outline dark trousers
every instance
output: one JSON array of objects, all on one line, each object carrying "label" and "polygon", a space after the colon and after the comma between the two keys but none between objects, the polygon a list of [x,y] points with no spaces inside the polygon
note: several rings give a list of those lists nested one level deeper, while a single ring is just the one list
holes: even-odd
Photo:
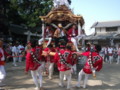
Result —
[{"label": "dark trousers", "polygon": [[[109,61],[109,55],[107,54],[105,54],[104,59],[104,61],[105,63],[108,59]],[[106,59],[107,59],[107,60],[106,60]]]}]

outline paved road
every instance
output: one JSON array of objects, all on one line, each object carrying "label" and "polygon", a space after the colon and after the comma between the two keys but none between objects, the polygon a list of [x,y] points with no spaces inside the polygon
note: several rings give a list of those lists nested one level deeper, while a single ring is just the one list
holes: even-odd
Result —
[{"label": "paved road", "polygon": [[[88,84],[87,88],[85,90],[94,90],[92,89],[99,90],[106,90],[104,89],[111,90],[120,90],[120,64],[118,65],[114,63],[112,64],[104,63],[102,71],[101,70],[98,74],[97,72],[97,78],[95,79],[94,80],[92,76],[89,77]],[[30,74],[26,75],[24,72],[24,68],[25,66],[24,62],[20,63],[18,63],[19,66],[17,67],[13,67],[11,62],[6,64],[6,69],[7,75],[5,81],[5,82],[7,86],[5,87],[1,87],[5,90],[34,90],[35,86],[32,79]],[[44,76],[43,79],[43,85],[45,88],[45,90],[66,90],[66,88],[62,88],[58,86],[59,79],[58,78],[58,74],[57,74],[53,76],[55,77],[53,78],[55,79],[49,80],[47,76]],[[75,88],[74,87],[77,82],[77,76],[74,75],[72,79],[72,83],[71,87],[72,86],[71,90],[83,90],[85,89],[79,88]]]}]

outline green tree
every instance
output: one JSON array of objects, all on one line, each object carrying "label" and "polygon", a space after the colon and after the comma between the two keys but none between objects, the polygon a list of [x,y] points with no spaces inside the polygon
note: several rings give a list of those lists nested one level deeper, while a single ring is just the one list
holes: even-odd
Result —
[{"label": "green tree", "polygon": [[47,14],[51,9],[53,4],[52,5],[52,0],[10,0],[10,9],[8,15],[9,16],[9,20],[11,23],[18,24],[22,24],[26,26],[26,27],[30,29],[34,29],[36,27],[41,25],[41,22],[39,16],[42,16]]},{"label": "green tree", "polygon": [[9,1],[7,0],[0,0],[0,34],[2,31],[3,35],[10,33],[8,31],[9,24],[7,14],[7,12],[9,8]]}]

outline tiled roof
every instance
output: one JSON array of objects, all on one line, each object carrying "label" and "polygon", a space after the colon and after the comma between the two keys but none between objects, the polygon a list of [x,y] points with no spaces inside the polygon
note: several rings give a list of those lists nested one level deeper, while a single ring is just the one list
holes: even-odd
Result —
[{"label": "tiled roof", "polygon": [[95,22],[91,27],[91,28],[102,27],[119,27],[120,25],[120,20],[118,21],[112,21],[100,22]]},{"label": "tiled roof", "polygon": [[85,40],[103,40],[112,38],[115,39],[120,39],[120,33],[108,33],[104,34],[92,35],[85,37]]},{"label": "tiled roof", "polygon": [[24,33],[29,31],[33,33],[35,33],[36,31],[39,32],[37,31],[41,32],[43,30],[39,30],[42,28],[38,27],[37,27],[33,29],[29,30],[24,27],[20,25],[12,24],[11,23],[9,28],[11,32],[18,34],[24,34]]}]

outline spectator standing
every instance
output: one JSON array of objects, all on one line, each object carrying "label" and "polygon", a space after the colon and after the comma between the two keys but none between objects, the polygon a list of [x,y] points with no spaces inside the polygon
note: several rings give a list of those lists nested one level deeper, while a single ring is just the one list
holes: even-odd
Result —
[{"label": "spectator standing", "polygon": [[108,49],[109,61],[110,65],[112,63],[113,59],[113,49],[111,45]]},{"label": "spectator standing", "polygon": [[108,51],[108,46],[106,46],[105,49],[104,61],[104,62],[108,62],[109,58]]},{"label": "spectator standing", "polygon": [[21,44],[19,44],[17,48],[18,48],[19,52],[19,56],[18,61],[21,62],[23,58],[22,55],[23,57],[22,53],[23,53],[25,49],[23,45]]},{"label": "spectator standing", "polygon": [[16,66],[17,66],[16,62],[18,61],[19,51],[17,46],[19,45],[16,43],[14,43],[12,49],[13,62],[13,65]]}]

